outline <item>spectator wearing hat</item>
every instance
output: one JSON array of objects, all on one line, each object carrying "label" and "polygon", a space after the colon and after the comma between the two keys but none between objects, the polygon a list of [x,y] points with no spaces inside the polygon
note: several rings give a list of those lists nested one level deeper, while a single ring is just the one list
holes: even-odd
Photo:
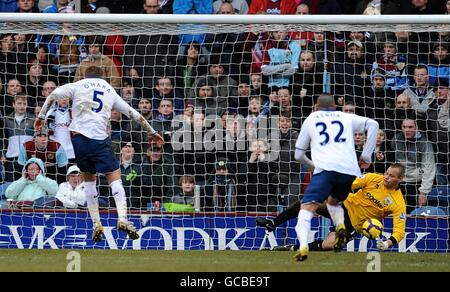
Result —
[{"label": "spectator wearing hat", "polygon": [[226,97],[218,96],[216,93],[216,87],[210,83],[208,83],[213,81],[209,79],[200,79],[196,86],[196,93],[195,104],[196,108],[202,109],[205,115],[205,118],[214,119],[224,113],[230,105]]},{"label": "spectator wearing hat", "polygon": [[448,53],[448,45],[445,43],[435,43],[433,46],[432,51],[429,57],[428,64],[429,84],[435,84],[435,81],[439,78],[443,79],[447,79],[447,84],[450,77],[450,59]]},{"label": "spectator wearing hat", "polygon": [[216,162],[215,170],[208,180],[205,185],[205,193],[203,205],[205,211],[228,212],[233,212],[237,210],[238,204],[238,195],[236,182],[229,168],[227,159],[223,158],[218,158]]},{"label": "spectator wearing hat", "polygon": [[12,105],[14,112],[4,117],[3,122],[4,126],[3,131],[3,138],[0,142],[0,149],[2,149],[1,160],[4,164],[5,170],[5,182],[12,182],[20,178],[22,166],[17,163],[20,151],[19,150],[22,144],[33,139],[33,126],[35,117],[28,112],[28,104],[27,97],[23,95],[15,95]]},{"label": "spectator wearing hat", "polygon": [[[356,98],[361,98],[363,95],[363,89],[368,83],[368,78],[370,71],[368,64],[366,64],[365,59],[364,47],[360,41],[355,40],[348,43],[344,62],[339,62],[335,64],[334,77],[335,88],[334,89],[335,95],[343,95],[352,96]],[[357,104],[356,100],[354,100],[356,106],[364,106]]]},{"label": "spectator wearing hat", "polygon": [[102,68],[102,75],[97,77],[103,78],[110,83],[113,87],[117,89],[121,87],[121,79],[116,67],[113,61],[107,56],[102,54],[102,50],[100,42],[98,36],[90,36],[86,38],[86,42],[88,46],[88,55],[86,59],[81,62],[75,74],[74,81],[75,82],[82,79],[86,77],[85,74],[86,69],[91,66],[96,66]]},{"label": "spectator wearing hat", "polygon": [[385,127],[385,118],[391,118],[393,111],[395,107],[395,99],[396,93],[390,87],[386,85],[386,72],[381,68],[376,69],[372,70],[370,75],[371,81],[371,86],[365,88],[365,92],[364,96],[358,104],[362,105],[357,107],[356,114],[376,119],[380,125],[380,129]]},{"label": "spectator wearing hat", "polygon": [[19,146],[19,153],[18,164],[24,165],[31,157],[36,157],[42,160],[47,170],[47,177],[63,182],[65,179],[66,167],[68,163],[67,155],[60,143],[49,139],[48,127],[43,127],[41,131],[35,132],[34,139],[26,142]]},{"label": "spectator wearing hat", "polygon": [[407,59],[405,55],[398,53],[396,45],[396,40],[392,37],[387,37],[383,44],[383,53],[372,66],[372,71],[381,68],[386,74],[386,86],[390,87],[393,91],[400,91],[405,90],[408,85],[408,76]]},{"label": "spectator wearing hat", "polygon": [[59,201],[58,205],[62,205],[63,207],[68,208],[74,209],[86,206],[86,198],[83,189],[82,178],[80,174],[80,169],[76,165],[72,165],[72,166],[68,168],[67,175],[67,181],[60,184],[58,191],[55,198]]},{"label": "spectator wearing hat", "polygon": [[58,190],[58,185],[56,181],[46,177],[46,170],[43,161],[38,158],[32,157],[24,164],[21,178],[13,182],[6,190],[5,195],[7,199],[13,199],[15,207],[44,207],[48,205],[54,205],[55,200],[54,197]]},{"label": "spectator wearing hat", "polygon": [[217,95],[216,101],[219,105],[224,102],[227,103],[227,106],[236,107],[238,106],[238,93],[237,89],[238,83],[233,79],[227,75],[227,69],[222,56],[215,54],[210,56],[210,60],[207,74],[198,78],[195,83],[195,87],[191,89],[190,93],[189,98],[192,99],[199,96],[198,92],[202,84],[210,86],[214,89],[215,95]]}]

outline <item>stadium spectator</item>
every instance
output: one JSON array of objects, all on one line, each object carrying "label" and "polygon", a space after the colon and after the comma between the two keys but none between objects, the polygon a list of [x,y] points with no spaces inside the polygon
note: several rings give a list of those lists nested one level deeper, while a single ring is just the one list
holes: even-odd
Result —
[{"label": "stadium spectator", "polygon": [[[6,87],[6,91],[3,100],[0,104],[2,105],[1,111],[3,116],[7,116],[13,113],[14,109],[13,105],[15,100],[16,95],[22,95],[23,91],[23,89],[22,85],[20,81],[16,79],[11,79],[7,82]],[[32,108],[28,108],[29,111]]]},{"label": "stadium spectator", "polygon": [[[25,66],[32,61],[35,54],[35,46],[34,48],[35,35],[14,34],[13,39],[14,37],[14,47],[13,51],[17,54],[17,73],[21,73],[26,72]],[[21,80],[25,80],[27,76],[18,76]],[[47,76],[49,72],[45,70],[43,73]]]},{"label": "stadium spectator", "polygon": [[409,96],[403,94],[399,94],[395,100],[395,108],[392,116],[387,118],[385,121],[385,127],[387,139],[390,140],[402,129],[402,121],[405,119],[409,119],[416,120],[416,112],[411,106],[411,102]]},{"label": "stadium spectator", "polygon": [[247,138],[250,142],[251,141],[255,140],[258,136],[258,127],[262,114],[261,116],[262,104],[261,97],[259,96],[251,96],[249,99],[248,112],[247,110],[246,121],[246,130]]},{"label": "stadium spectator", "polygon": [[394,162],[395,158],[390,144],[383,129],[379,129],[378,131],[375,149],[374,156],[372,160],[374,165],[372,165],[373,171],[370,169],[367,170],[367,172],[373,172],[383,174],[385,173],[390,164]]},{"label": "stadium spectator", "polygon": [[214,87],[214,83],[209,83],[215,81],[208,78],[200,78],[195,87],[196,92],[195,99],[195,105],[197,108],[201,108],[204,113],[206,118],[213,119],[218,116],[222,116],[229,106],[229,104],[226,98],[216,94],[216,87]]},{"label": "stadium spectator", "polygon": [[287,112],[291,116],[292,126],[293,124],[293,129],[298,130],[301,126],[302,120],[304,117],[301,110],[299,110],[299,108],[298,104],[294,104],[293,97],[289,88],[283,87],[279,88],[277,92],[279,100],[280,110],[279,114],[280,116],[283,112]]},{"label": "stadium spectator", "polygon": [[354,114],[356,113],[356,109],[355,105],[352,100],[345,100],[343,105],[342,108],[342,112],[344,112]]},{"label": "stadium spectator", "polygon": [[397,134],[391,142],[392,149],[395,154],[395,162],[402,164],[406,169],[404,181],[405,181],[407,210],[409,214],[417,206],[421,207],[427,205],[427,194],[431,191],[436,172],[436,167],[434,153],[432,144],[427,140],[426,136],[417,129],[417,124],[415,120],[407,119],[402,121],[402,132]]},{"label": "stadium spectator", "polygon": [[39,94],[43,88],[43,84],[47,81],[48,75],[44,74],[42,65],[36,60],[35,60],[28,64],[25,92],[28,97],[28,100],[30,107],[34,108],[39,100]]},{"label": "stadium spectator", "polygon": [[249,7],[248,14],[258,14],[262,13],[275,15],[274,14],[280,15],[278,14],[295,14],[297,5],[296,5],[295,1],[287,0],[252,0]]},{"label": "stadium spectator", "polygon": [[363,115],[373,118],[379,123],[381,128],[385,128],[385,119],[391,117],[395,107],[395,99],[396,93],[390,88],[386,85],[386,72],[380,68],[371,71],[370,75],[371,81],[371,86],[365,88],[364,92],[364,97],[360,99],[359,107],[356,114]]},{"label": "stadium spectator", "polygon": [[427,66],[418,64],[414,71],[414,86],[409,86],[403,93],[410,98],[411,106],[416,111],[417,117],[422,123],[426,122],[427,114],[427,110],[431,108],[436,108],[436,97],[432,88],[429,83],[429,77],[428,70]]},{"label": "stadium spectator", "polygon": [[114,108],[111,112],[110,125],[111,123],[111,132],[110,137],[112,141],[116,146],[114,149],[116,154],[120,152],[120,146],[116,147],[122,142],[131,142],[131,130],[130,119],[124,118],[122,114]]},{"label": "stadium spectator", "polygon": [[67,154],[61,144],[55,141],[49,139],[48,129],[46,127],[41,129],[41,131],[35,132],[34,139],[24,143],[19,146],[19,152],[18,163],[21,165],[25,165],[28,160],[33,157],[36,157],[42,160],[45,165],[47,172],[47,176],[52,179],[62,182],[65,180],[66,167],[68,164]]},{"label": "stadium spectator", "polygon": [[126,102],[131,106],[134,108],[138,108],[138,103],[141,98],[140,91],[134,85],[132,79],[128,78],[124,80],[123,79],[122,85],[120,89],[120,95],[124,100]]},{"label": "stadium spectator", "polygon": [[173,101],[172,99],[162,99],[159,104],[159,107],[157,113],[155,114],[151,124],[154,129],[158,132],[164,133],[165,132],[172,132],[172,120],[174,116],[174,112]]},{"label": "stadium spectator", "polygon": [[38,6],[35,0],[17,0],[17,5],[18,7],[16,11],[14,12],[21,13],[39,13],[40,11]]},{"label": "stadium spectator", "polygon": [[[141,166],[139,165],[140,161],[139,157],[136,155],[134,146],[132,142],[121,143],[120,156],[120,162],[121,178],[125,192],[125,194],[127,201],[127,206],[132,209],[139,209],[146,208],[146,204],[145,201],[149,198],[146,198],[147,194],[143,191],[142,172]],[[99,190],[102,195],[108,194],[110,191],[106,178],[102,177]],[[110,206],[114,204],[114,202],[110,202]]]},{"label": "stadium spectator", "polygon": [[435,84],[436,80],[440,78],[443,79],[447,79],[447,83],[450,78],[450,59],[448,53],[448,44],[444,43],[435,43],[433,46],[432,51],[427,62],[428,66],[429,84]]},{"label": "stadium spectator", "polygon": [[268,40],[258,40],[255,46],[256,52],[261,60],[260,70],[264,76],[268,76],[268,87],[276,86],[279,87],[285,86],[289,86],[293,74],[295,73],[299,66],[299,60],[301,49],[297,42],[290,39],[288,33],[285,31],[276,31],[268,33]]},{"label": "stadium spectator", "polygon": [[178,186],[179,186],[177,193],[176,192],[172,198],[172,202],[174,203],[194,206],[194,199],[195,181],[195,177],[191,175],[184,175],[179,178]]},{"label": "stadium spectator", "polygon": [[306,117],[312,112],[316,97],[323,92],[323,67],[316,63],[313,52],[305,50],[300,55],[300,68],[294,75],[294,82],[293,80],[294,88],[294,103],[302,112],[302,116]]},{"label": "stadium spectator", "polygon": [[154,205],[157,200],[161,203],[166,202],[170,202],[174,193],[174,163],[172,155],[163,153],[163,149],[156,145],[150,144],[147,149],[146,155],[143,162],[142,169],[142,188],[143,196],[141,199],[142,206],[146,206],[151,201]]},{"label": "stadium spectator", "polygon": [[154,109],[154,113],[155,117],[158,113],[157,112],[160,106],[160,102],[164,99],[171,99],[173,106],[173,112],[177,115],[182,114],[184,109],[184,96],[177,96],[173,86],[172,81],[168,76],[162,76],[156,80],[154,91],[153,89],[152,108]]},{"label": "stadium spectator", "polygon": [[[238,83],[233,79],[227,75],[227,69],[226,65],[223,65],[223,60],[222,56],[216,54],[210,56],[210,59],[207,74],[198,78],[195,82],[195,87],[191,89],[189,97],[191,99],[196,96],[196,91],[199,90],[201,84],[207,84],[213,88],[215,93],[221,101],[225,101],[227,104],[227,106],[233,107],[237,107],[238,103],[238,96],[237,87]],[[217,115],[220,116],[221,114]]]},{"label": "stadium spectator", "polygon": [[450,102],[450,97],[449,84],[447,79],[438,79],[435,89],[437,100],[437,107],[436,111],[432,110],[428,111],[429,115],[428,116],[431,122],[435,121],[435,128],[433,128],[431,123],[427,123],[427,130],[431,131],[430,140],[433,142],[436,155],[436,182],[438,186],[448,185],[450,182],[449,177],[450,171],[449,162],[450,164],[449,154],[450,132],[449,122],[450,114],[449,106]]},{"label": "stadium spectator", "polygon": [[63,148],[65,152],[68,159],[74,163],[75,155],[73,147],[71,140],[71,135],[69,130],[69,126],[72,120],[72,110],[69,105],[69,99],[60,99],[52,106],[47,114],[47,122],[50,136],[49,137],[50,139],[59,143]]},{"label": "stadium spectator", "polygon": [[17,162],[19,155],[19,149],[22,144],[33,139],[33,131],[34,115],[27,113],[28,105],[26,96],[20,95],[16,95],[13,104],[14,112],[4,117],[3,139],[0,142],[3,145],[0,148],[3,152],[1,156],[1,160],[4,164],[5,170],[5,182],[12,182],[19,179],[22,167]]},{"label": "stadium spectator", "polygon": [[391,37],[387,37],[383,43],[383,53],[373,65],[372,70],[380,68],[386,72],[386,86],[390,87],[393,91],[401,91],[407,88],[408,84],[408,80],[407,57],[403,54],[399,53],[396,46],[397,46],[395,39]]},{"label": "stadium spectator", "polygon": [[177,57],[175,65],[174,63],[169,69],[168,75],[174,78],[175,95],[182,97],[188,97],[192,87],[193,87],[196,79],[197,78],[207,73],[207,65],[205,62],[205,58],[202,58],[201,55],[202,48],[200,44],[196,42],[193,42],[186,46],[188,46],[183,55]]},{"label": "stadium spectator", "polygon": [[239,194],[245,194],[247,208],[246,209],[247,212],[258,211],[274,211],[274,206],[277,204],[273,192],[271,192],[270,186],[272,186],[270,179],[272,176],[269,161],[268,147],[266,142],[262,140],[254,140],[249,142],[249,150],[247,163],[240,165],[238,172],[238,182]]},{"label": "stadium spectator", "polygon": [[86,38],[86,43],[89,47],[89,53],[86,59],[81,62],[75,73],[74,82],[85,78],[85,73],[87,68],[91,66],[97,66],[102,69],[102,73],[101,77],[103,78],[115,88],[117,89],[121,87],[121,80],[118,72],[115,65],[111,59],[107,56],[102,54],[101,45],[97,36],[91,36]]},{"label": "stadium spectator", "polygon": [[8,199],[12,199],[17,207],[36,207],[34,208],[44,207],[50,204],[54,204],[55,200],[54,198],[58,190],[58,185],[56,181],[46,177],[45,167],[43,161],[38,158],[32,157],[24,165],[21,178],[13,182],[7,189],[5,194]]},{"label": "stadium spectator", "polygon": [[360,41],[350,41],[347,46],[344,62],[339,62],[335,63],[334,76],[335,87],[334,92],[338,95],[346,95],[354,97],[355,106],[359,104],[357,99],[361,99],[364,96],[363,89],[368,83],[369,66],[366,64],[364,55],[363,46]]},{"label": "stadium spectator", "polygon": [[10,79],[16,78],[19,79],[24,79],[26,71],[23,67],[23,64],[18,64],[18,68],[16,68],[17,60],[17,54],[13,51],[14,49],[13,33],[5,33],[0,35],[0,78],[5,85]]},{"label": "stadium spectator", "polygon": [[[230,32],[231,33],[222,33],[206,34],[204,46],[211,54],[220,54],[222,59],[222,65],[226,65],[228,68],[228,73],[232,78],[237,79],[241,76],[240,68],[242,61],[242,54],[238,52],[242,52],[245,38],[245,33],[238,32],[234,33]],[[217,13],[221,15],[231,15],[235,13],[232,4],[227,2],[222,3],[218,12]]]},{"label": "stadium spectator", "polygon": [[75,209],[83,207],[86,207],[86,198],[83,189],[84,188],[81,175],[80,174],[80,169],[76,165],[72,165],[74,166],[69,167],[67,173],[67,181],[60,184],[56,196],[56,198],[58,201],[57,205],[61,205],[66,208]]},{"label": "stadium spectator", "polygon": [[232,5],[233,13],[230,14],[247,14],[249,8],[248,4],[246,0],[214,0],[213,5],[214,13],[219,13],[220,9],[221,8],[223,4],[228,3]]},{"label": "stadium spectator", "polygon": [[[129,36],[125,44],[124,63],[124,70],[125,72],[131,68],[135,68],[139,72],[143,79],[143,88],[153,88],[155,84],[155,77],[168,75],[168,71],[172,70],[166,65],[174,65],[169,61],[176,56],[178,48],[175,45],[178,39],[177,37],[161,33],[163,34],[141,35],[137,35]],[[145,9],[141,12],[144,14],[158,14],[160,9],[153,8],[151,9]],[[160,5],[158,0],[146,0],[143,6],[153,6]],[[176,88],[180,87],[179,83],[175,83]],[[185,75],[179,75],[180,78]]]},{"label": "stadium spectator", "polygon": [[[213,3],[212,5],[213,0],[174,0],[173,5],[173,14],[213,14]],[[206,34],[194,34],[196,35],[188,34],[180,34],[178,37],[178,44],[183,45],[189,44],[195,41],[201,44],[203,44],[205,40]],[[182,55],[185,48],[185,46],[179,46],[178,55]]]},{"label": "stadium spectator", "polygon": [[295,145],[299,133],[291,127],[293,127],[291,117],[289,113],[283,112],[279,118],[279,127],[280,131],[279,144],[279,153],[277,159],[271,162],[270,169],[280,176],[283,175],[288,178],[285,185],[288,186],[283,189],[282,185],[279,186],[282,193],[280,194],[284,196],[284,205],[286,206],[298,200],[298,197],[300,193],[300,178],[301,166],[299,162],[295,160],[294,154],[295,152]]},{"label": "stadium spectator", "polygon": [[238,194],[236,182],[233,176],[234,176],[228,168],[228,161],[224,158],[218,158],[216,162],[215,170],[208,180],[205,185],[205,195],[203,205],[204,211],[229,212],[233,212],[238,210]]},{"label": "stadium spectator", "polygon": [[121,0],[97,0],[96,3],[96,8],[95,12],[98,13],[116,13],[120,14],[127,13],[133,14],[135,13],[139,13],[142,7],[142,0],[129,0],[125,1]]},{"label": "stadium spectator", "polygon": [[[40,97],[44,98],[48,97],[48,95],[56,89],[56,83],[53,81],[47,81],[43,83],[42,89],[40,95]],[[43,101],[45,101],[44,99]]]},{"label": "stadium spectator", "polygon": [[[43,46],[47,46],[48,50],[50,63],[52,64],[52,70],[58,77],[58,82],[60,85],[72,82],[76,71],[81,61],[86,58],[87,53],[84,46],[84,38],[85,37],[73,34],[72,24],[63,22],[62,27],[63,34],[45,35],[37,35],[36,42],[39,47]],[[54,3],[43,10],[43,13],[74,13],[73,7],[68,0],[54,0]],[[58,28],[57,24],[49,24],[49,28],[56,31]]]}]

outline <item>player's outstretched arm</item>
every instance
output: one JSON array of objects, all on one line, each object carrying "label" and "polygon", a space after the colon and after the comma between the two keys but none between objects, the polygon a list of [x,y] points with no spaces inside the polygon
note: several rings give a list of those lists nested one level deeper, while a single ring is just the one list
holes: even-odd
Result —
[{"label": "player's outstretched arm", "polygon": [[140,124],[147,133],[150,144],[155,144],[161,147],[164,143],[164,140],[162,136],[156,132],[153,128],[143,116],[134,109],[122,99],[119,97],[113,107],[123,114]]},{"label": "player's outstretched arm", "polygon": [[365,129],[367,132],[367,139],[363,149],[363,153],[361,155],[362,162],[371,163],[373,152],[374,154],[376,143],[377,134],[379,127],[379,123],[372,119],[367,119],[366,123],[365,124]]},{"label": "player's outstretched arm", "polygon": [[34,126],[34,130],[38,132],[41,130],[45,123],[46,115],[49,109],[53,104],[56,100],[56,95],[52,94],[50,94],[46,99],[46,100],[38,116],[35,121]]}]

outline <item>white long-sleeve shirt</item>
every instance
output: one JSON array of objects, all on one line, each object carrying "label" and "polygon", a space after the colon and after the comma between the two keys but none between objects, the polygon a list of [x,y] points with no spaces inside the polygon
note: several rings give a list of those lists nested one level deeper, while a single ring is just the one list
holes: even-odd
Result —
[{"label": "white long-sleeve shirt", "polygon": [[376,121],[368,118],[342,112],[338,111],[322,111],[314,112],[306,119],[302,126],[296,145],[296,159],[304,160],[306,150],[311,146],[311,156],[314,167],[314,173],[318,173],[324,170],[331,171],[352,175],[359,177],[362,175],[356,155],[354,141],[354,133],[368,131],[367,140],[361,158],[366,162],[370,164],[375,147],[377,132],[379,127]]},{"label": "white long-sleeve shirt", "polygon": [[88,138],[96,140],[104,140],[109,136],[107,130],[108,125],[110,121],[112,108],[143,125],[144,129],[153,134],[155,131],[142,116],[122,99],[108,82],[100,78],[88,78],[72,83],[66,84],[54,90],[47,99],[38,117],[44,119],[50,105],[57,99],[64,98],[68,98],[72,100],[72,121],[68,130],[77,132]]},{"label": "white long-sleeve shirt", "polygon": [[83,183],[74,188],[67,182],[66,182],[59,184],[59,188],[57,193],[56,196],[57,199],[62,202],[64,207],[69,208],[77,208],[77,207],[85,205],[86,201],[86,198],[84,192],[84,185]]}]

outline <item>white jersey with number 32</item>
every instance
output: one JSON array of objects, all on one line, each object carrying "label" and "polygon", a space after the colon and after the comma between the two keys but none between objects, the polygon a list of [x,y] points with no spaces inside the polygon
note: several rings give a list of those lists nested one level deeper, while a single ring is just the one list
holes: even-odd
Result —
[{"label": "white jersey with number 32", "polygon": [[354,133],[357,131],[365,132],[365,125],[369,119],[364,117],[359,116],[338,111],[318,111],[312,113],[305,121],[302,126],[296,145],[296,149],[302,150],[306,150],[311,146],[311,158],[315,167],[314,173],[318,173],[324,170],[357,176],[361,176],[361,171],[359,167],[355,150],[354,137]]},{"label": "white jersey with number 32", "polygon": [[72,121],[69,130],[77,132],[91,139],[98,140],[103,140],[109,137],[107,128],[111,118],[111,110],[115,109],[124,114],[130,117],[130,112],[135,112],[116,92],[112,86],[106,81],[100,78],[88,78],[76,82],[64,85],[54,90],[51,94],[59,98],[70,98],[72,101]]}]

